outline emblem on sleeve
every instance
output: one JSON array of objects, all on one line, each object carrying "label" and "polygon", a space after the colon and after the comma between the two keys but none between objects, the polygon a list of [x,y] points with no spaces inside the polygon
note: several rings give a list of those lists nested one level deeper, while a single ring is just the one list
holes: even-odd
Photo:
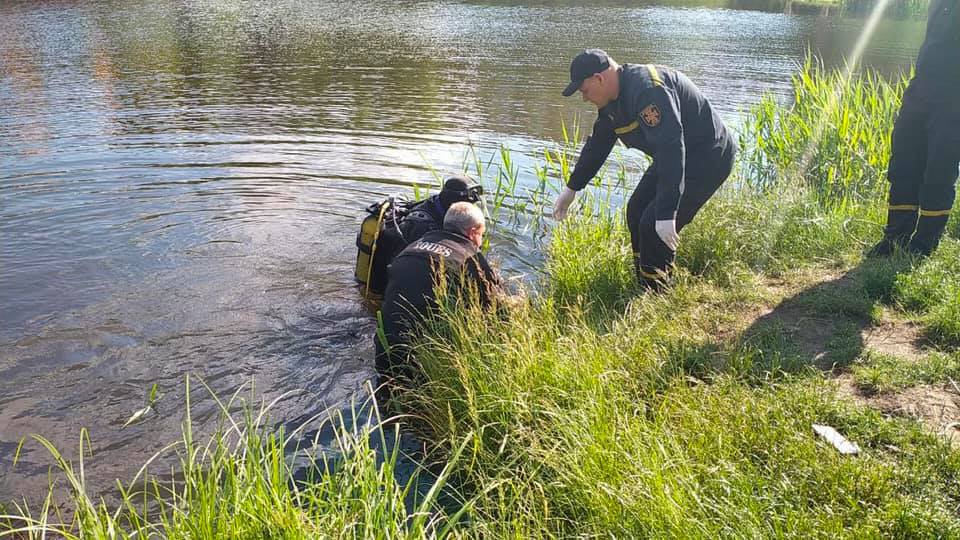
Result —
[{"label": "emblem on sleeve", "polygon": [[641,111],[640,116],[644,123],[649,127],[654,127],[658,126],[661,120],[661,113],[658,107],[654,104],[650,104]]}]

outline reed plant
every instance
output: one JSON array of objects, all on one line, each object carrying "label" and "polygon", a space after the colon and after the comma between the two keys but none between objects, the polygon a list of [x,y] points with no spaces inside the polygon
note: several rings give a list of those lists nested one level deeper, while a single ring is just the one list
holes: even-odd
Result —
[{"label": "reed plant", "polygon": [[[903,18],[912,17],[922,17],[926,15],[930,4],[930,0],[893,0],[888,2],[886,9],[886,13],[890,16]],[[841,0],[845,12],[855,15],[866,15],[875,10],[879,0]]]},{"label": "reed plant", "polygon": [[890,153],[890,135],[906,84],[912,74],[906,73],[891,82],[870,70],[848,78],[844,70],[828,70],[810,54],[792,77],[793,103],[785,108],[769,95],[747,113],[741,133],[741,180],[754,190],[777,191],[790,184],[802,184],[810,188],[822,204],[833,208],[880,201],[886,193],[885,173]]}]

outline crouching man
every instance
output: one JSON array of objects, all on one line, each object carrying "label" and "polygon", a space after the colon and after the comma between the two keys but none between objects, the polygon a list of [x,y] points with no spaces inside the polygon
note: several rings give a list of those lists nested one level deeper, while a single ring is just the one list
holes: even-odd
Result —
[{"label": "crouching man", "polygon": [[[437,290],[445,290],[447,294],[461,295],[474,290],[482,307],[489,307],[501,290],[500,280],[480,251],[485,230],[485,220],[481,210],[469,202],[456,202],[451,205],[444,216],[442,230],[428,232],[423,237],[407,246],[393,261],[388,269],[389,279],[379,317],[383,326],[383,336],[375,336],[377,369],[382,378],[392,376],[404,368],[409,354],[410,335],[446,298],[436,298]],[[446,286],[437,288],[442,281]]]}]

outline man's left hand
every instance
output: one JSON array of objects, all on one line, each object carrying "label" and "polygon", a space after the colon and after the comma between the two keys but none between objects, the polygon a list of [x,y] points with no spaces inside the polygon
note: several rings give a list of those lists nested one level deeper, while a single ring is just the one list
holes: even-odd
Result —
[{"label": "man's left hand", "polygon": [[676,224],[675,220],[659,220],[655,222],[655,230],[660,238],[672,251],[676,251],[679,244],[679,237],[676,228]]},{"label": "man's left hand", "polygon": [[553,215],[556,220],[560,221],[565,219],[567,215],[569,207],[576,197],[576,192],[568,187],[565,186],[556,199],[554,211]]}]

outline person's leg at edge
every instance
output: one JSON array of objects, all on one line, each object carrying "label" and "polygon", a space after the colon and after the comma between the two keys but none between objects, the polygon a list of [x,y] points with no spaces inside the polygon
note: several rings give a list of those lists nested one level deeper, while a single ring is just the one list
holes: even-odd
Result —
[{"label": "person's leg at edge", "polygon": [[887,174],[889,182],[887,221],[884,230],[883,238],[868,252],[868,256],[888,256],[898,249],[906,248],[917,226],[920,197],[920,187],[922,183],[927,160],[927,136],[926,115],[918,101],[908,88],[895,124],[891,140],[891,156],[889,161]]},{"label": "person's leg at edge", "polygon": [[915,233],[909,243],[909,251],[922,256],[930,255],[937,247],[945,229],[955,197],[955,185],[960,164],[960,131],[956,130],[960,122],[960,113],[930,115],[928,120],[927,139],[927,159],[923,185],[920,188],[919,203],[919,218]]}]

